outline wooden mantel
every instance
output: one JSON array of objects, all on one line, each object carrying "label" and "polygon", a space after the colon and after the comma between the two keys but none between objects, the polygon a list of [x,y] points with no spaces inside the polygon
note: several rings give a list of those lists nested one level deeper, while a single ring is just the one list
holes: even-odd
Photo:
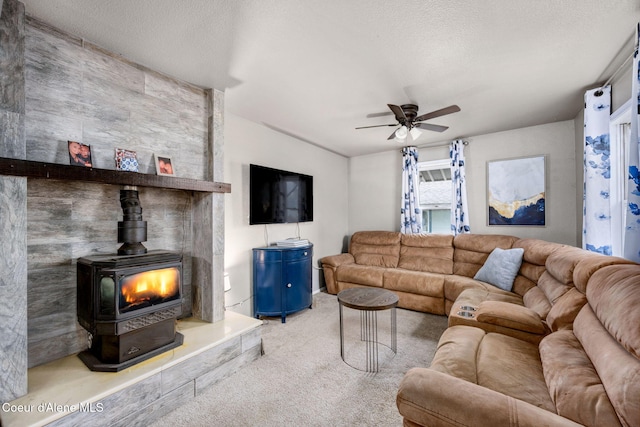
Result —
[{"label": "wooden mantel", "polygon": [[124,185],[186,190],[205,193],[230,193],[232,184],[183,178],[104,169],[83,167],[0,157],[0,175],[22,176],[32,178],[60,180],[86,181],[117,185]]}]

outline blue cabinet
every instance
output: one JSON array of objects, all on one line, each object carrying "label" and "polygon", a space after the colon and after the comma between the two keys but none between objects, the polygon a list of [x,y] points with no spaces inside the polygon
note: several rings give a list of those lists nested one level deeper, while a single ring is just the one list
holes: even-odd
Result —
[{"label": "blue cabinet", "polygon": [[312,302],[312,266],[313,244],[304,247],[286,248],[274,246],[253,249],[253,276],[254,316],[281,316],[282,322],[286,322],[286,315],[307,308],[311,308]]}]

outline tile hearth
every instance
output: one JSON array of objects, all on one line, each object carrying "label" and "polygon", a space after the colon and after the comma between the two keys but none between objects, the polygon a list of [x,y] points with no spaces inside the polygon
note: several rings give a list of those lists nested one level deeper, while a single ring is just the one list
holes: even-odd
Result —
[{"label": "tile hearth", "polygon": [[162,416],[191,399],[212,384],[259,357],[261,352],[260,320],[227,311],[222,321],[210,323],[192,319],[178,320],[178,331],[185,336],[183,345],[117,373],[94,372],[89,370],[77,356],[73,355],[28,370],[28,394],[0,407],[0,424],[5,427],[20,426],[67,425],[131,425],[142,420],[149,422]]}]

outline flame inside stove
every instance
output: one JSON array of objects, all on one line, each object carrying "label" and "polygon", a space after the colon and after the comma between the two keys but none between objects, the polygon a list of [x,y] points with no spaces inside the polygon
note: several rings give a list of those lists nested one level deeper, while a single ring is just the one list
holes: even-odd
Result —
[{"label": "flame inside stove", "polygon": [[122,301],[127,306],[143,304],[147,303],[154,304],[174,299],[179,296],[180,277],[178,268],[173,267],[171,268],[158,269],[139,273],[124,278],[121,285],[121,308],[123,308]]}]

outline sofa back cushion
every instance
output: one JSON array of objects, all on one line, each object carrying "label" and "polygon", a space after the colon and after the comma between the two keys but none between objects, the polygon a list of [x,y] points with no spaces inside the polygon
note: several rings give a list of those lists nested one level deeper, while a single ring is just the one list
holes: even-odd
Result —
[{"label": "sofa back cushion", "polygon": [[351,238],[349,251],[353,256],[357,264],[363,265],[395,268],[398,264],[400,249],[400,243],[401,235],[399,232],[377,231],[361,231],[353,234]]},{"label": "sofa back cushion", "polygon": [[564,246],[560,244],[532,238],[518,239],[513,245],[513,248],[523,248],[524,252],[522,264],[519,272],[514,281],[513,291],[523,297],[529,290],[537,285],[539,279],[546,270],[545,264],[547,259],[551,253]]},{"label": "sofa back cushion", "polygon": [[605,266],[623,264],[635,264],[631,261],[623,258],[612,256],[606,256],[593,252],[586,252],[590,255],[585,257],[574,267],[573,279],[575,287],[583,293],[586,293],[587,284],[592,275],[597,271]]},{"label": "sofa back cushion", "polygon": [[[588,283],[586,294],[591,309],[609,335],[614,340],[640,363],[640,264],[627,264],[607,266],[594,273]],[[640,381],[638,381],[639,392],[635,395],[640,397]],[[635,376],[635,380],[639,380],[640,376]],[[640,398],[637,404],[640,405]]]},{"label": "sofa back cushion", "polygon": [[[573,331],[559,331],[548,336],[540,344],[540,353],[545,369],[545,376],[559,414],[587,425],[640,425],[640,336],[640,264],[622,264],[603,267],[592,274],[586,288],[587,303],[582,307],[573,324]],[[565,344],[561,347],[550,341],[562,337]],[[611,405],[619,421],[612,420]]]},{"label": "sofa back cushion", "polygon": [[[586,302],[586,297],[585,295],[588,281],[593,273],[604,266],[622,264],[633,264],[632,261],[621,258],[603,255],[574,248],[571,250],[575,257],[568,257],[572,261],[569,267],[574,269],[572,276],[573,286],[553,301],[551,301],[552,306],[547,315],[546,321],[550,329],[554,331],[564,329],[571,329],[576,316]],[[564,276],[556,273],[563,268],[561,263],[554,262],[555,266],[551,265],[549,271],[553,274]],[[563,277],[564,283],[569,284],[569,278]],[[548,285],[547,281],[543,280],[543,283]]]},{"label": "sofa back cushion", "polygon": [[620,258],[610,257],[569,246],[562,246],[548,256],[545,265],[545,270],[538,280],[537,287],[531,289],[523,298],[525,305],[539,313],[546,322],[551,331],[572,328],[574,319],[587,300],[585,294],[588,280],[597,268],[608,265],[631,262]]},{"label": "sofa back cushion", "polygon": [[433,234],[410,235],[404,234],[401,238],[400,256],[398,264],[400,268],[417,271],[445,274],[453,274],[453,235]]},{"label": "sofa back cushion", "polygon": [[576,316],[586,301],[587,282],[593,273],[603,266],[631,262],[621,258],[606,256],[571,246],[535,239],[520,239],[514,243],[513,248],[521,247],[525,250],[523,262],[519,273],[514,282],[514,287],[513,291],[523,296],[523,301],[526,306],[539,314],[546,322],[551,331],[570,329]]},{"label": "sofa back cushion", "polygon": [[552,398],[558,414],[586,426],[621,426],[615,410],[593,365],[573,332],[567,329],[550,334],[541,341],[539,347],[545,380],[549,388],[549,394]]},{"label": "sofa back cushion", "polygon": [[592,256],[603,256],[570,246],[562,246],[548,256],[545,265],[545,270],[538,280],[537,286],[526,293],[523,298],[524,304],[538,313],[546,321],[549,328],[553,331],[572,327],[575,317],[586,302],[586,295],[574,286],[573,277],[575,267],[583,260]]},{"label": "sofa back cushion", "polygon": [[453,273],[459,275],[473,278],[478,271],[484,264],[489,255],[495,248],[510,249],[517,238],[513,236],[480,234],[459,234],[453,238],[454,252]]}]

